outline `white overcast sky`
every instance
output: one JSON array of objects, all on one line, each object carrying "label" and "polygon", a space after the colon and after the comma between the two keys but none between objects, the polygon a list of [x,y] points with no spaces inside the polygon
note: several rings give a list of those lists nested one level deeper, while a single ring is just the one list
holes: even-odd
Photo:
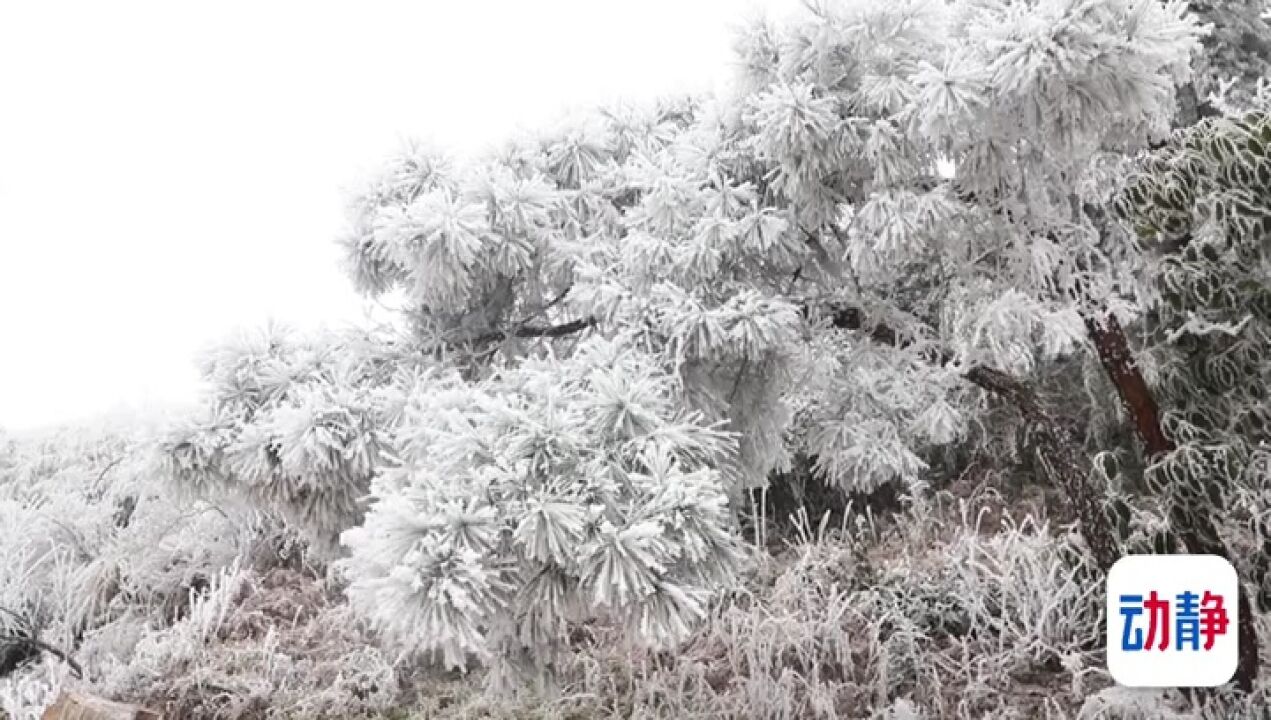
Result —
[{"label": "white overcast sky", "polygon": [[420,138],[467,153],[556,120],[564,110],[616,99],[640,101],[675,92],[718,88],[731,74],[733,27],[758,10],[781,17],[797,5],[797,0],[540,0],[376,2],[43,2],[0,2],[0,428],[25,429],[131,408],[158,407],[195,400],[199,387],[193,359],[201,348],[236,328],[259,326],[271,318],[304,327],[357,320],[363,306],[340,273],[334,239],[342,228],[346,191],[407,138]]}]

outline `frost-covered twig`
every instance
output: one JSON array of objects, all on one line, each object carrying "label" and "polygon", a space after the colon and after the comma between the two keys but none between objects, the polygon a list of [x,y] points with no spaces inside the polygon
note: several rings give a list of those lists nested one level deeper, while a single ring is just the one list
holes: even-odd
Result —
[{"label": "frost-covered twig", "polygon": [[14,635],[0,634],[0,643],[12,645],[24,645],[54,655],[67,664],[77,678],[83,678],[83,669],[73,658],[70,654],[56,647],[37,638]]}]

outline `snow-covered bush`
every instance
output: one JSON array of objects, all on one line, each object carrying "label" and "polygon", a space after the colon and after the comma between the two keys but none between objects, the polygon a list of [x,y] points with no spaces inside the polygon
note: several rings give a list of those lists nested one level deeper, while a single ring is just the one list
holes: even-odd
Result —
[{"label": "snow-covered bush", "polygon": [[58,432],[17,440],[10,474],[0,488],[0,656],[21,661],[5,663],[0,682],[15,699],[4,709],[18,716],[32,709],[21,702],[41,703],[28,690],[37,685],[58,687],[78,680],[91,681],[101,668],[84,654],[84,641],[108,626],[129,627],[133,634],[149,623],[168,625],[185,612],[191,593],[198,593],[226,565],[234,561],[255,535],[252,522],[206,503],[184,503],[166,491],[164,482],[155,474],[144,433],[133,426],[71,426]]},{"label": "snow-covered bush", "polygon": [[109,625],[85,642],[85,653],[100,653],[96,691],[137,701],[179,717],[256,718],[339,718],[374,717],[402,701],[397,664],[374,646],[367,630],[350,616],[348,605],[332,603],[319,580],[282,568],[263,574],[232,564],[213,579],[205,593],[190,598],[189,613],[171,626],[132,628],[125,647],[116,644],[125,639]]},{"label": "snow-covered bush", "polygon": [[1271,496],[1271,404],[1267,389],[1271,376],[1271,204],[1271,96],[1261,98],[1262,107],[1231,117],[1208,119],[1183,132],[1143,161],[1116,205],[1119,215],[1135,228],[1137,241],[1148,249],[1155,296],[1154,311],[1147,325],[1152,378],[1166,410],[1163,431],[1172,445],[1149,469],[1148,478],[1166,500],[1174,531],[1188,543],[1185,530],[1198,524],[1183,518],[1214,517],[1253,535],[1236,564],[1259,587],[1262,606],[1271,605],[1271,520],[1265,511]]},{"label": "snow-covered bush", "polygon": [[372,503],[364,524],[344,533],[351,553],[343,567],[352,581],[348,594],[354,607],[369,616],[390,640],[408,649],[436,651],[448,666],[465,667],[470,659],[532,669],[546,666],[566,644],[571,626],[598,615],[625,623],[633,636],[660,647],[683,641],[706,612],[711,593],[733,583],[744,555],[732,530],[720,465],[726,462],[734,439],[678,405],[679,387],[652,359],[609,340],[586,340],[567,359],[535,358],[474,383],[452,374],[420,377],[395,437],[398,463],[374,479]]},{"label": "snow-covered bush", "polygon": [[410,670],[379,649],[372,634],[335,592],[307,565],[304,542],[269,514],[227,501],[192,500],[177,492],[159,469],[149,431],[92,427],[71,427],[55,434],[14,440],[9,474],[0,485],[0,661],[0,717],[37,719],[61,690],[74,690],[152,706],[174,717],[371,717],[403,702],[402,673]]},{"label": "snow-covered bush", "polygon": [[172,426],[160,445],[161,469],[194,497],[221,499],[234,496],[256,507],[281,513],[293,526],[306,532],[318,551],[330,550],[340,532],[360,521],[371,476],[383,463],[385,423],[380,414],[384,402],[375,390],[394,369],[383,369],[393,353],[391,342],[381,342],[368,352],[369,338],[363,334],[320,333],[304,336],[276,326],[254,334],[244,334],[217,347],[206,357],[202,371],[210,386],[212,405],[207,416]]}]

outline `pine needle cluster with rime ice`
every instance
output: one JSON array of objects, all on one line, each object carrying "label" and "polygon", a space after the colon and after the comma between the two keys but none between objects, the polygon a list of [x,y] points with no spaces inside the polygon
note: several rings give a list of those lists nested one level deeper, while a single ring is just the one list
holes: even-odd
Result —
[{"label": "pine needle cluster with rime ice", "polygon": [[674,381],[650,359],[609,340],[587,340],[566,359],[539,358],[473,383],[454,375],[420,377],[394,438],[399,463],[376,478],[365,523],[343,534],[351,553],[343,566],[351,581],[349,600],[399,646],[437,652],[448,666],[465,667],[473,658],[513,672],[546,667],[566,643],[571,625],[599,615],[622,622],[634,637],[656,647],[681,642],[704,615],[712,591],[732,585],[744,557],[731,525],[722,475],[715,467],[730,457],[734,439],[677,406]]}]

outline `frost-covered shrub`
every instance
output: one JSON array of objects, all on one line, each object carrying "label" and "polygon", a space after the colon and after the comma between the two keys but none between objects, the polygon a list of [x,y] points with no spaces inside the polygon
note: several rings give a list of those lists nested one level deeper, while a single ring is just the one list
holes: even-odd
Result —
[{"label": "frost-covered shrub", "polygon": [[[183,697],[195,703],[177,712],[176,717],[211,717],[192,707],[216,708],[221,717],[241,717],[275,705],[316,717],[365,716],[398,702],[396,666],[380,652],[343,603],[329,603],[326,591],[304,564],[303,542],[273,516],[229,501],[183,498],[159,468],[150,429],[128,425],[117,428],[75,427],[54,434],[16,440],[8,479],[0,485],[0,655],[20,660],[0,668],[0,716],[35,719],[62,689],[162,705]],[[228,677],[233,691],[225,704],[210,697],[224,694],[207,686]],[[41,642],[39,650],[13,640],[14,634]],[[280,637],[281,649],[269,647],[271,632]],[[278,668],[296,665],[286,676]]]},{"label": "frost-covered shrub", "polygon": [[211,386],[211,415],[172,426],[161,445],[162,469],[184,489],[201,498],[238,497],[257,507],[281,513],[291,524],[307,533],[320,551],[330,550],[338,533],[360,522],[363,498],[376,469],[384,462],[384,422],[380,415],[382,400],[375,389],[386,373],[378,364],[392,348],[386,343],[378,347],[379,357],[365,353],[364,336],[327,334],[302,337],[278,328],[230,340],[208,355],[203,372]]},{"label": "frost-covered shrub", "polygon": [[144,442],[123,432],[114,436],[87,428],[51,442],[61,445],[60,452],[47,453],[47,440],[31,440],[21,464],[23,477],[0,488],[0,511],[5,517],[0,532],[4,558],[0,586],[6,586],[0,606],[24,616],[49,643],[69,648],[77,634],[124,606],[158,611],[176,596],[183,598],[195,577],[234,555],[234,524],[202,504],[182,507],[161,492],[162,484],[151,475]]},{"label": "frost-covered shrub", "polygon": [[726,461],[732,438],[676,405],[676,382],[647,357],[608,340],[588,340],[567,359],[532,359],[477,383],[446,374],[421,378],[396,436],[399,464],[376,478],[365,524],[344,533],[351,555],[342,566],[352,581],[350,602],[396,644],[409,650],[436,651],[449,666],[465,667],[470,660],[544,666],[565,646],[571,626],[596,615],[623,622],[632,636],[657,646],[674,646],[704,617],[711,593],[732,583],[743,555],[734,535],[718,464]]},{"label": "frost-covered shrub", "polygon": [[1147,470],[1147,481],[1163,499],[1175,535],[1194,545],[1198,528],[1215,521],[1232,529],[1243,549],[1232,557],[1242,576],[1259,587],[1258,599],[1264,608],[1271,605],[1271,520],[1265,512],[1271,496],[1271,400],[1266,389],[1271,378],[1271,207],[1271,95],[1262,96],[1259,108],[1229,117],[1208,119],[1179,134],[1143,161],[1116,204],[1117,213],[1135,232],[1134,240],[1148,249],[1155,304],[1147,329],[1148,360],[1154,386],[1165,412],[1162,430],[1171,443]]},{"label": "frost-covered shrub", "polygon": [[[96,636],[112,635],[124,650],[146,625],[166,626],[185,614],[192,593],[198,594],[216,574],[249,547],[257,530],[247,518],[203,502],[185,502],[169,492],[151,462],[147,428],[123,424],[119,428],[72,427],[53,434],[26,438],[16,442],[10,479],[0,486],[0,626],[0,655],[20,650],[27,662],[0,672],[0,696],[8,694],[4,708],[18,717],[39,710],[47,698],[35,690],[98,680],[104,658],[94,648]],[[19,636],[40,641],[43,650],[11,641],[16,628]]]}]

